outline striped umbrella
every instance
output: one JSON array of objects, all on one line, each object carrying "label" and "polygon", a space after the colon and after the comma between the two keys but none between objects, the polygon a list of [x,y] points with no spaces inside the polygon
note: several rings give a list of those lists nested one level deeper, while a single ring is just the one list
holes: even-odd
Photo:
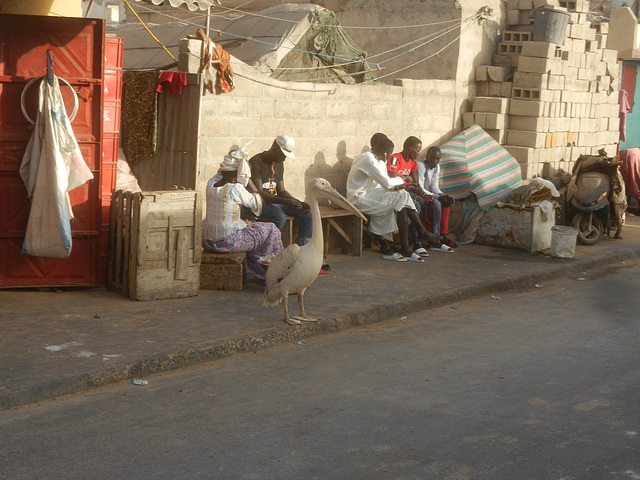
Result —
[{"label": "striped umbrella", "polygon": [[441,146],[440,176],[439,185],[443,192],[452,196],[457,199],[465,198],[473,192],[476,196],[480,207],[485,210],[507,197],[510,192],[522,184],[521,170],[519,165],[515,159],[485,131],[479,125],[472,125]]}]

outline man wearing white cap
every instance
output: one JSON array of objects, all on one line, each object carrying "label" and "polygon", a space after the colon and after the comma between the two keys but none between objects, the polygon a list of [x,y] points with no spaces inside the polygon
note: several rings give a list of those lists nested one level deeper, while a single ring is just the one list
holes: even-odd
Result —
[{"label": "man wearing white cap", "polygon": [[306,244],[310,239],[313,228],[309,205],[293,197],[286,189],[284,183],[284,162],[287,158],[295,159],[294,152],[295,142],[291,137],[284,135],[278,135],[269,150],[257,154],[249,160],[251,171],[251,179],[254,186],[259,190],[263,200],[263,207],[261,216],[274,223],[280,230],[285,226],[287,214],[298,219],[299,224],[298,235],[296,243],[301,246]]}]

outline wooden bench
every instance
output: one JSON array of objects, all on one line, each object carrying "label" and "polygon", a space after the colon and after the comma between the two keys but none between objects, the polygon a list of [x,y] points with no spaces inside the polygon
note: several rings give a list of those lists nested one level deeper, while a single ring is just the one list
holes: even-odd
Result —
[{"label": "wooden bench", "polygon": [[[322,220],[324,239],[324,250],[326,255],[332,246],[332,238],[331,233],[336,232],[342,240],[341,252],[350,251],[353,256],[362,256],[363,246],[362,247],[363,227],[363,222],[361,218],[337,206],[320,205],[320,212]],[[293,238],[293,223],[295,218],[288,216],[287,221],[282,231],[282,242],[285,247],[289,245]]]},{"label": "wooden bench", "polygon": [[244,262],[246,258],[246,253],[215,253],[203,251],[201,256],[200,273],[200,289],[207,290],[232,290],[237,291],[242,290],[244,282]]}]

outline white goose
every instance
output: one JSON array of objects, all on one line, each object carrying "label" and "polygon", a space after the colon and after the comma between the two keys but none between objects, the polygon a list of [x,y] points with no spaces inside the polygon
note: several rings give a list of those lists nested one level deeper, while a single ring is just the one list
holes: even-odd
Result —
[{"label": "white goose", "polygon": [[[302,321],[313,322],[318,320],[307,317],[304,307],[304,294],[306,290],[316,279],[320,271],[323,261],[324,249],[322,225],[318,201],[318,197],[326,197],[346,210],[352,212],[366,221],[364,215],[333,188],[328,181],[322,178],[314,178],[307,185],[307,199],[311,210],[313,221],[313,231],[310,241],[305,245],[301,247],[296,244],[292,244],[272,259],[266,274],[263,306],[274,306],[282,301],[284,309],[284,321],[291,325],[299,325]],[[290,317],[288,307],[288,294],[298,293],[299,316]]]}]

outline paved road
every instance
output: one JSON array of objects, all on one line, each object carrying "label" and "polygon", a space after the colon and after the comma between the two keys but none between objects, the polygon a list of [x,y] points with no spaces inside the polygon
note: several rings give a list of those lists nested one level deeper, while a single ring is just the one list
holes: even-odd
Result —
[{"label": "paved road", "polygon": [[312,339],[175,373],[151,377],[149,385],[140,387],[128,383],[0,413],[0,479],[288,479],[509,480],[640,479],[640,333],[639,264],[636,260],[611,271],[581,273],[529,289],[462,302],[405,318]]}]

